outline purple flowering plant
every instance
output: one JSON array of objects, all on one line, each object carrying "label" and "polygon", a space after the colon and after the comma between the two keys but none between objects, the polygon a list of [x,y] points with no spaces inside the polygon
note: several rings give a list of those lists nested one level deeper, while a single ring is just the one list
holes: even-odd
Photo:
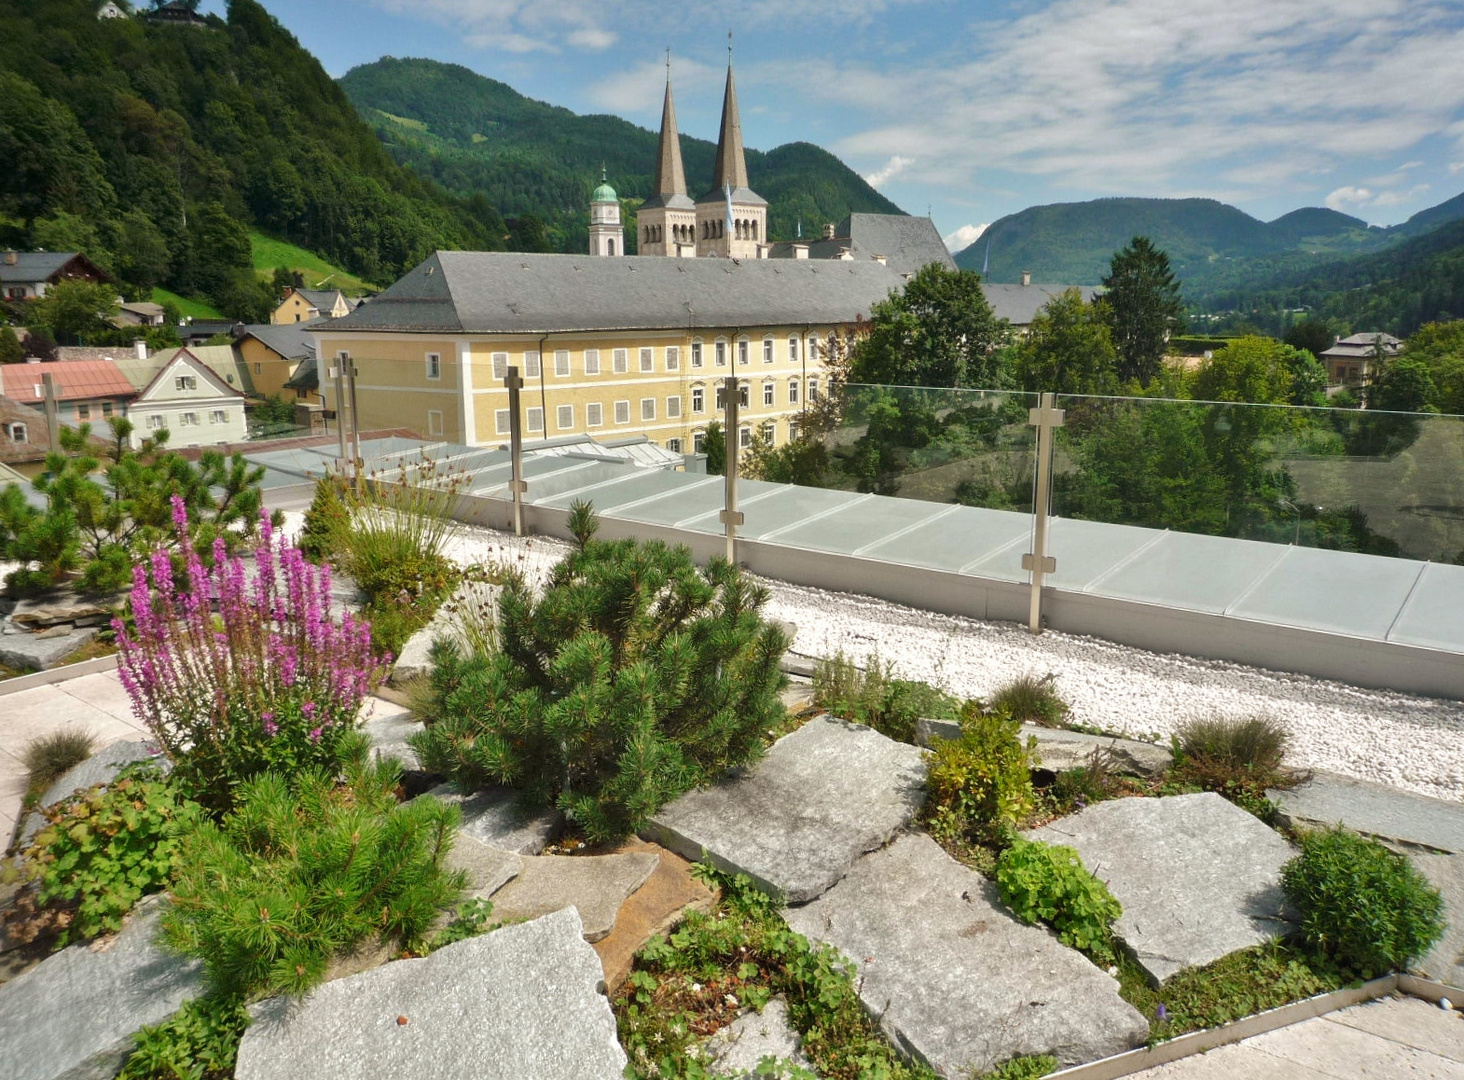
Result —
[{"label": "purple flowering plant", "polygon": [[[176,776],[200,802],[219,812],[230,808],[237,784],[269,769],[291,776],[306,768],[322,768],[333,774],[360,746],[354,727],[361,703],[383,676],[390,657],[372,652],[369,624],[347,613],[338,620],[330,615],[330,567],[311,565],[297,549],[277,539],[267,515],[262,513],[252,575],[241,558],[229,555],[222,540],[214,541],[210,568],[185,541],[176,553],[161,547],[134,569],[130,603],[132,629],[115,619],[121,680],[137,717],[144,721],[175,766]],[[173,519],[180,538],[187,537],[188,515],[182,500],[173,496]]]}]

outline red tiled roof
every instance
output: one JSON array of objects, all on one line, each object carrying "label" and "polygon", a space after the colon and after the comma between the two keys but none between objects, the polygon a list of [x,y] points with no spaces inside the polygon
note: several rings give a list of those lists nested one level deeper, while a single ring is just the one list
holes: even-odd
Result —
[{"label": "red tiled roof", "polygon": [[0,392],[14,400],[30,405],[44,402],[43,376],[50,373],[55,381],[58,401],[69,401],[124,398],[129,400],[135,397],[137,392],[114,363],[107,360],[84,360],[30,364],[13,364],[0,366]]}]

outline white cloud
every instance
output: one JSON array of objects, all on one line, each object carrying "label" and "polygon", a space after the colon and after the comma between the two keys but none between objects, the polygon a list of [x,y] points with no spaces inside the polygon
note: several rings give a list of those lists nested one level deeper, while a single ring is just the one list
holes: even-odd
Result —
[{"label": "white cloud", "polygon": [[968,247],[978,239],[988,227],[989,223],[984,223],[976,225],[967,224],[960,227],[953,232],[943,237],[945,245],[950,252],[955,253]]},{"label": "white cloud", "polygon": [[1373,201],[1372,205],[1378,207],[1385,207],[1403,205],[1413,201],[1430,190],[1432,185],[1426,183],[1417,185],[1405,191],[1394,190],[1381,193]]},{"label": "white cloud", "polygon": [[1449,164],[1448,169],[1451,174],[1456,174],[1464,170],[1464,161],[1457,161]]},{"label": "white cloud", "polygon": [[1352,186],[1344,186],[1334,190],[1325,198],[1324,203],[1327,207],[1340,212],[1346,207],[1351,206],[1358,207],[1368,205],[1373,199],[1373,194],[1369,189]]},{"label": "white cloud", "polygon": [[[666,75],[665,61],[648,60],[600,81],[589,88],[589,99],[599,108],[616,113],[652,113],[658,116],[663,99]],[[700,92],[723,86],[724,69],[673,56],[672,79],[678,115],[684,115],[688,97],[706,97]]]},{"label": "white cloud", "polygon": [[898,155],[892,155],[883,167],[863,178],[872,187],[878,189],[890,180],[904,171],[909,165],[913,164],[915,159]]}]

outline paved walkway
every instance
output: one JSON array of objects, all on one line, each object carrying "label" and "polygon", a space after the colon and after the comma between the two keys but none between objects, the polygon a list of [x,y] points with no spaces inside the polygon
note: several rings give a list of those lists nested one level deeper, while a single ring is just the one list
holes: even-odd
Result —
[{"label": "paved walkway", "polygon": [[60,730],[75,729],[92,733],[99,749],[116,741],[146,737],[145,729],[133,719],[131,705],[115,671],[84,676],[0,697],[0,848],[8,842],[21,811],[28,776],[21,758],[26,744],[34,738]]},{"label": "paved walkway", "polygon": [[1464,1013],[1445,1011],[1423,1000],[1407,997],[1390,997],[1359,1005],[1133,1075],[1133,1080],[1396,1080],[1464,1080]]}]

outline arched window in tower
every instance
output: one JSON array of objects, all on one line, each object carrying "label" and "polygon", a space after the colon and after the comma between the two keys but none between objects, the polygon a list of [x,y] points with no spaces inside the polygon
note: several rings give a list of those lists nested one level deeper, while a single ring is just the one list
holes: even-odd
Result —
[{"label": "arched window in tower", "polygon": [[607,238],[607,255],[612,256],[616,256],[616,249],[615,240],[612,238]]},{"label": "arched window in tower", "polygon": [[755,218],[751,222],[751,238],[756,242],[759,238],[759,223]]}]

